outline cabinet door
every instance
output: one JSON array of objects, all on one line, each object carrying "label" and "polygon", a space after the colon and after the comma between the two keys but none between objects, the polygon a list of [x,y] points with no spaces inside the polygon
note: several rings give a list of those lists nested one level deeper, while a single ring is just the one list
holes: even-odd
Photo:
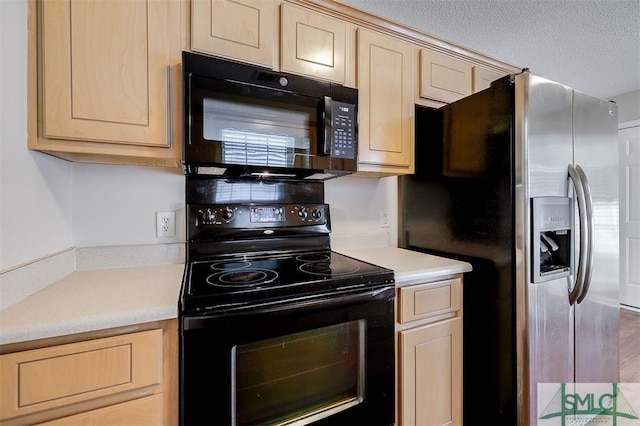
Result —
[{"label": "cabinet door", "polygon": [[481,91],[489,87],[492,82],[498,79],[507,74],[506,72],[502,73],[502,74],[482,67],[474,66],[473,69],[473,93]]},{"label": "cabinet door", "polygon": [[169,81],[170,51],[169,46],[169,2],[59,0],[41,2],[41,47],[43,94],[42,101],[44,138],[164,147],[170,146]]},{"label": "cabinet door", "polygon": [[420,97],[426,98],[448,103],[459,99],[472,93],[472,66],[471,64],[447,55],[442,54],[426,49],[421,49],[420,54]]},{"label": "cabinet door", "polygon": [[364,29],[358,29],[358,57],[357,84],[359,91],[359,171],[368,172],[379,172],[385,174],[402,174],[413,173],[414,167],[413,134],[413,62],[413,46],[406,42]]},{"label": "cabinet door", "polygon": [[347,49],[347,23],[327,16],[284,3],[281,7],[281,71],[290,72],[320,78],[344,84],[345,80],[345,69]]},{"label": "cabinet door", "polygon": [[462,424],[462,319],[457,317],[451,319],[400,332],[400,424],[409,425],[442,425],[449,424],[458,425]]},{"label": "cabinet door", "polygon": [[192,0],[192,18],[191,23],[192,37],[191,44],[192,50],[238,60],[268,67],[274,69],[274,47],[277,36],[275,14],[275,2],[271,0]]}]

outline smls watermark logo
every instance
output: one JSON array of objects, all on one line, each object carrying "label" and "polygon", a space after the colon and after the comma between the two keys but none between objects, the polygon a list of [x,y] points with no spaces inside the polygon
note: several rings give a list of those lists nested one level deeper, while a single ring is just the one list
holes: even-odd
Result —
[{"label": "smls watermark logo", "polygon": [[539,383],[538,388],[538,424],[546,426],[568,426],[592,424],[604,424],[618,426],[640,426],[640,419],[638,415],[640,411],[640,383]]}]

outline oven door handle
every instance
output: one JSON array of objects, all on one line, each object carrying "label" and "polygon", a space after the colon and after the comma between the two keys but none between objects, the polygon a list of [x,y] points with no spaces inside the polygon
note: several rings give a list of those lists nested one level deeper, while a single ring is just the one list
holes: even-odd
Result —
[{"label": "oven door handle", "polygon": [[391,285],[369,291],[363,292],[340,294],[333,294],[327,297],[319,297],[308,296],[284,302],[281,300],[275,302],[258,304],[252,304],[248,306],[236,307],[216,314],[188,315],[184,316],[182,322],[183,330],[190,330],[206,328],[208,320],[217,319],[224,317],[272,313],[313,308],[331,308],[345,305],[365,303],[376,301],[382,301],[387,302],[395,299],[395,287],[392,283]]}]

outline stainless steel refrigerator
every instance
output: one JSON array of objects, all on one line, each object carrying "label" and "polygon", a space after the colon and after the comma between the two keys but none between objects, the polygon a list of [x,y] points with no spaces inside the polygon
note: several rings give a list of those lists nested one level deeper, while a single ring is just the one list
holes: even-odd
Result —
[{"label": "stainless steel refrigerator", "polygon": [[619,381],[618,331],[619,323],[617,106],[526,72],[496,80],[488,89],[438,109],[416,106],[416,174],[399,178],[400,218],[400,247],[456,258],[472,263],[474,270],[465,276],[463,303],[463,403],[465,424],[538,424],[537,383],[610,383]]}]

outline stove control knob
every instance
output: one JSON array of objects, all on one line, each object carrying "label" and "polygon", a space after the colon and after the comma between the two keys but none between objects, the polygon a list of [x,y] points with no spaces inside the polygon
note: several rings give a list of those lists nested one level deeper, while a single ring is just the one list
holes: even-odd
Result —
[{"label": "stove control knob", "polygon": [[234,217],[234,212],[230,207],[226,207],[222,209],[221,215],[222,219],[228,222],[232,220]]},{"label": "stove control knob", "polygon": [[298,211],[298,216],[302,219],[306,219],[308,216],[308,209],[305,207],[300,207]]},{"label": "stove control knob", "polygon": [[317,208],[314,208],[312,211],[311,215],[313,219],[317,220],[321,218],[322,217],[322,213],[321,209]]},{"label": "stove control knob", "polygon": [[216,214],[209,209],[204,210],[206,211],[200,210],[199,210],[203,223],[208,224],[208,223],[212,223],[214,222],[216,218]]}]

